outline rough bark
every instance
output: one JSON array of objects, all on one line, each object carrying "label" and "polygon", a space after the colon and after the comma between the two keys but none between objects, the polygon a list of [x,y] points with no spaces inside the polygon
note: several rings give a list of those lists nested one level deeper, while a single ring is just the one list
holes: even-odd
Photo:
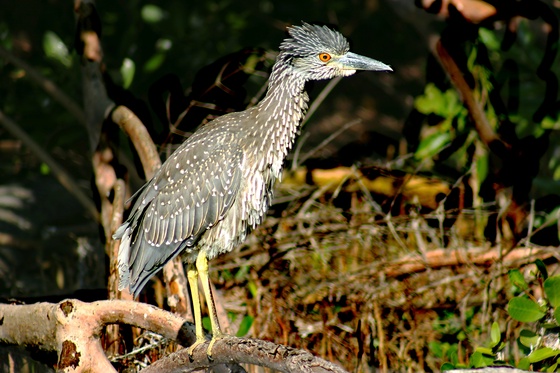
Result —
[{"label": "rough bark", "polygon": [[[39,303],[31,305],[0,305],[0,343],[13,344],[37,348],[47,351],[56,351],[58,355],[57,370],[67,372],[116,372],[101,347],[100,338],[104,326],[112,324],[129,324],[149,330],[176,341],[184,346],[188,346],[195,341],[194,325],[173,314],[143,303],[119,300],[101,301],[90,303],[69,299],[56,304],[50,303]],[[198,369],[212,367],[219,372],[238,372],[243,370],[235,364],[243,363],[257,365],[285,372],[345,372],[342,368],[322,359],[315,357],[308,352],[260,340],[231,337],[227,337],[216,342],[213,348],[213,360],[209,361],[206,354],[207,342],[196,349],[190,362],[186,348],[158,361],[143,371],[150,372],[188,372]]]}]

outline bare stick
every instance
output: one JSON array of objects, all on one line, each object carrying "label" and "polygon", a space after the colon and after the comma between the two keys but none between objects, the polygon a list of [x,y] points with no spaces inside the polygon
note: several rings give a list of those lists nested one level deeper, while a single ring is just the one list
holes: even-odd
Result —
[{"label": "bare stick", "polygon": [[453,249],[446,248],[429,251],[420,259],[417,254],[407,256],[397,261],[385,265],[384,273],[390,277],[395,277],[413,273],[425,270],[429,268],[433,269],[451,266],[458,266],[467,264],[484,265],[491,265],[499,260],[503,261],[505,266],[517,265],[519,261],[529,261],[529,258],[539,258],[543,260],[554,256],[556,248],[552,249],[529,247],[522,247],[514,249],[503,255],[499,247],[489,250],[485,248]]},{"label": "bare stick", "polygon": [[339,128],[325,139],[319,144],[304,155],[303,155],[299,161],[295,159],[292,165],[292,170],[296,169],[298,165],[302,164],[319,150],[328,144],[341,134],[353,126],[357,124],[361,123],[361,119],[355,119],[345,124]]},{"label": "bare stick", "polygon": [[328,82],[328,83],[325,87],[313,102],[310,107],[302,123],[302,126],[307,122],[333,89],[340,81],[343,77],[336,77]]},{"label": "bare stick", "polygon": [[383,319],[380,307],[378,302],[374,300],[373,304],[374,314],[376,324],[377,334],[379,341],[378,352],[379,350],[379,360],[382,373],[388,373],[388,363],[386,353],[386,339],[385,332],[383,328],[383,324],[382,321]]},{"label": "bare stick", "polygon": [[157,170],[161,165],[161,161],[157,149],[144,125],[140,120],[131,110],[124,106],[119,106],[112,112],[112,120],[121,127],[124,132],[129,136],[140,158],[147,180],[151,179]]},{"label": "bare stick", "polygon": [[[110,223],[110,231],[113,232],[122,224],[125,199],[125,185],[123,179],[117,179],[114,186],[114,196],[112,208],[112,217]],[[118,268],[117,261],[119,244],[113,240],[111,240],[109,258],[110,261],[109,266],[109,276],[108,283],[109,297],[112,299],[120,299],[118,288]]]},{"label": "bare stick", "polygon": [[437,55],[441,63],[448,74],[453,84],[462,97],[464,103],[468,110],[475,125],[477,131],[481,140],[489,147],[494,141],[499,141],[506,145],[496,134],[490,125],[479,102],[475,99],[472,91],[465,79],[461,71],[445,47],[440,39],[437,41],[436,48]]},{"label": "bare stick", "polygon": [[[118,289],[119,276],[118,275],[118,263],[117,261],[119,245],[115,240],[108,240],[107,244],[109,252],[109,265],[108,288],[108,293],[109,299],[122,299],[133,300],[129,292],[120,292]],[[117,179],[114,185],[114,198],[112,206],[112,214],[110,222],[110,231],[113,232],[121,225],[123,219],[123,215],[125,195],[125,185],[123,179]],[[116,355],[119,350],[119,346],[121,342],[119,327],[118,325],[108,325],[105,332],[107,343],[106,349],[109,355]]]}]

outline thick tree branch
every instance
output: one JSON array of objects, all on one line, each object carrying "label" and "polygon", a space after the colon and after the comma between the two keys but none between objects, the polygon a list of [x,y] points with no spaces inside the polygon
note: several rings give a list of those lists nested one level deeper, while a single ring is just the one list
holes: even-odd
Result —
[{"label": "thick tree branch", "polygon": [[157,149],[146,128],[140,120],[131,110],[124,106],[119,106],[112,112],[112,120],[121,127],[121,128],[130,138],[136,150],[142,164],[146,178],[146,179],[150,180],[161,165],[161,161]]},{"label": "thick tree branch", "polygon": [[58,369],[68,372],[115,372],[102,350],[99,338],[104,325],[119,323],[131,324],[154,331],[170,339],[181,339],[186,346],[194,341],[194,327],[179,317],[155,307],[141,303],[126,301],[102,301],[91,303],[86,303],[76,300],[66,300],[57,304],[47,303],[39,303],[31,305],[0,305],[0,343],[20,345],[39,348],[48,351],[56,351],[58,355]]},{"label": "thick tree branch", "polygon": [[[58,369],[67,372],[116,372],[102,350],[99,338],[103,327],[110,324],[129,324],[158,333],[168,339],[175,340],[184,346],[190,346],[195,340],[194,325],[171,313],[143,303],[117,300],[86,303],[76,300],[66,300],[57,304],[47,303],[39,303],[31,305],[0,305],[0,343],[28,346],[58,353]],[[214,346],[213,351],[214,360],[209,362],[206,353],[208,342],[196,349],[191,363],[186,348],[160,360],[144,371],[149,372],[185,372],[207,367],[220,365],[219,370],[223,372],[225,366],[230,366],[229,371],[236,370],[230,364],[237,363],[245,363],[266,367],[284,372],[328,372],[341,373],[345,371],[338,366],[314,356],[307,352],[260,340],[228,337],[218,341]]]},{"label": "thick tree branch", "polygon": [[346,371],[339,366],[317,357],[306,351],[275,344],[271,342],[255,339],[229,337],[217,341],[213,347],[213,362],[208,361],[206,354],[207,344],[202,345],[194,351],[192,363],[185,348],[163,359],[159,360],[143,371],[147,373],[161,373],[165,372],[172,373],[186,373],[220,364],[236,363],[256,365],[287,373],[311,372],[322,373],[342,373]]}]

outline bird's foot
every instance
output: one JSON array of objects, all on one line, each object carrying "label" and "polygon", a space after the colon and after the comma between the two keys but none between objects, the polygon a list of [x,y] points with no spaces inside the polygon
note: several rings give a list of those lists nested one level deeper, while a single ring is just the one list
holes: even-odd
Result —
[{"label": "bird's foot", "polygon": [[187,352],[189,357],[189,361],[192,363],[194,360],[193,358],[194,350],[202,344],[206,343],[208,341],[204,338],[200,338],[202,339],[197,338],[195,342],[189,347],[188,346]]},{"label": "bird's foot", "polygon": [[[231,337],[227,334],[223,333],[221,333],[213,335],[207,348],[207,357],[210,362],[212,362],[213,361],[212,352],[213,347],[216,341],[217,341],[224,338]],[[194,361],[193,355],[196,348],[197,348],[201,345],[206,343],[208,341],[205,339],[197,339],[187,350],[190,362]]]},{"label": "bird's foot", "polygon": [[213,361],[212,352],[213,347],[216,341],[220,340],[221,339],[229,337],[229,335],[224,333],[218,333],[213,335],[208,346],[207,351],[207,357],[210,362],[212,362]]}]

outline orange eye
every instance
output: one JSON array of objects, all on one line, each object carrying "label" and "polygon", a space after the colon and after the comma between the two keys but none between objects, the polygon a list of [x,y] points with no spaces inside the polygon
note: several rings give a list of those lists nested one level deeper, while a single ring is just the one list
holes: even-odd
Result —
[{"label": "orange eye", "polygon": [[326,53],[320,53],[319,55],[319,59],[324,62],[326,62],[330,61],[332,57],[331,56],[330,54]]}]

